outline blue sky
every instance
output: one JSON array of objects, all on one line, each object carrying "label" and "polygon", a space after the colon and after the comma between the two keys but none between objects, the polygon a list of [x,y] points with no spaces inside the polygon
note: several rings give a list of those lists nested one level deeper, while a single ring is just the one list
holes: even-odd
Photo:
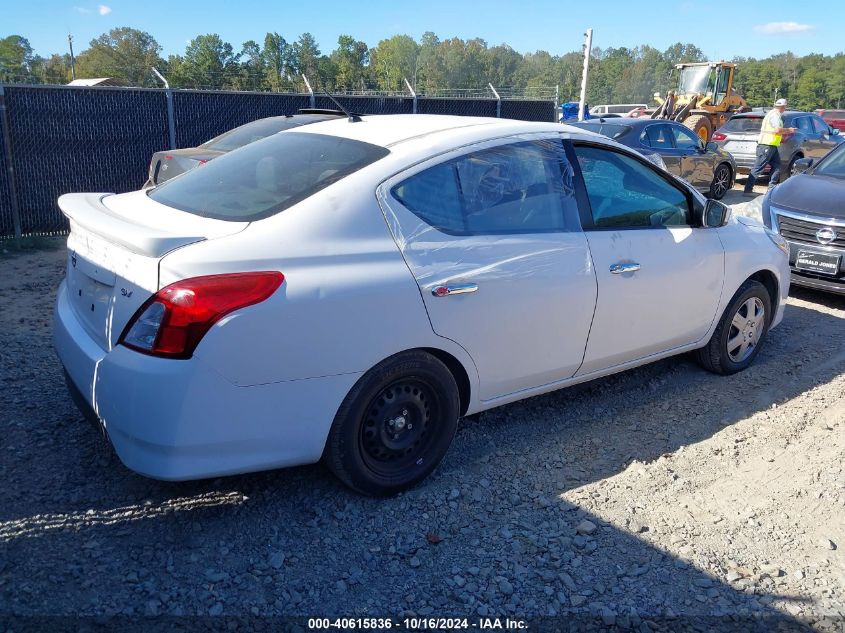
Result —
[{"label": "blue sky", "polygon": [[[558,1],[540,0],[467,2],[459,0],[374,1],[356,2],[331,0],[265,1],[182,0],[160,3],[119,0],[31,0],[24,2],[4,1],[0,37],[15,33],[27,37],[38,55],[66,51],[66,35],[73,32],[76,52],[83,50],[93,38],[117,26],[130,26],[150,32],[163,47],[164,55],[183,52],[187,41],[198,34],[217,33],[237,50],[245,40],[262,41],[267,30],[277,31],[290,41],[306,30],[315,36],[324,54],[335,48],[338,34],[350,34],[372,46],[393,34],[407,34],[417,39],[429,29],[441,37],[482,38],[492,45],[506,42],[521,53],[544,49],[556,55],[580,49],[586,27],[594,28],[594,45],[602,48],[648,44],[662,50],[677,41],[695,43],[711,58],[762,57],[788,50],[800,55],[811,53],[831,54],[845,50],[845,3],[841,0],[818,0],[811,3],[792,0],[758,0],[730,3],[699,0]],[[720,18],[716,6],[728,7]]]}]

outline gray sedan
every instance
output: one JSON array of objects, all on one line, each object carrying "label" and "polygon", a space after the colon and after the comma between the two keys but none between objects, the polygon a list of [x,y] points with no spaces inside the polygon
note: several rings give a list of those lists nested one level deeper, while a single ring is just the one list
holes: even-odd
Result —
[{"label": "gray sedan", "polygon": [[[796,133],[784,134],[779,150],[781,162],[781,181],[792,173],[795,162],[802,158],[812,158],[817,161],[844,141],[837,129],[832,127],[819,116],[813,113],[794,111],[787,111],[783,114],[784,126],[797,128]],[[753,167],[756,157],[756,148],[765,112],[738,113],[712,135],[712,142],[733,156],[740,171],[745,174]],[[767,166],[764,175],[771,170]]]},{"label": "gray sedan", "polygon": [[646,155],[657,154],[661,157],[668,171],[674,175],[686,181],[711,198],[721,199],[733,185],[737,169],[734,160],[731,155],[711,142],[706,144],[684,125],[671,121],[646,119],[616,119],[606,121],[602,118],[575,123],[575,126],[607,136]]}]

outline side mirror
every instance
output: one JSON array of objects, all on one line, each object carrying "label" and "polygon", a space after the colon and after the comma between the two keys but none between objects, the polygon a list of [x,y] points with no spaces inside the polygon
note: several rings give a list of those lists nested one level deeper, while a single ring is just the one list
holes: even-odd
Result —
[{"label": "side mirror", "polygon": [[806,172],[809,168],[811,168],[814,162],[814,158],[802,158],[795,161],[793,166],[792,173],[795,174],[802,173]]},{"label": "side mirror", "polygon": [[830,134],[833,136],[839,135],[840,134],[840,130],[837,128],[831,128]]},{"label": "side mirror", "polygon": [[718,151],[718,146],[715,142],[711,141],[707,143],[705,147],[705,151],[710,152],[714,152],[714,153]]},{"label": "side mirror", "polygon": [[716,200],[708,199],[704,207],[701,225],[705,228],[718,228],[726,225],[730,217],[731,210],[728,206]]}]

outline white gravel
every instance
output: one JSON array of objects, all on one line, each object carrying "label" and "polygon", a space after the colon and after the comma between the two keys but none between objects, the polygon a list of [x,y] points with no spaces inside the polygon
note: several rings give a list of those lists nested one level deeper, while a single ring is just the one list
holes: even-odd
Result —
[{"label": "white gravel", "polygon": [[70,403],[50,340],[51,308],[65,261],[61,250],[0,256],[0,517],[0,628],[19,630],[33,615],[388,616],[568,616],[568,623],[642,631],[665,629],[767,630],[812,628],[840,632],[845,622],[845,299],[796,290],[784,318],[749,371],[727,378],[707,374],[685,356],[496,410],[462,422],[450,453],[433,477],[412,492],[387,500],[364,499],[346,490],[321,465],[193,483],[161,483],[126,470]]}]

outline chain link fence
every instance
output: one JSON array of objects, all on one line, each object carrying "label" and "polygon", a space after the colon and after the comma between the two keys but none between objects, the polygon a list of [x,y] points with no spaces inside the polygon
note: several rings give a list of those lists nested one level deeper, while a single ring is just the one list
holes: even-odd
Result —
[{"label": "chain link fence", "polygon": [[[140,189],[146,179],[151,154],[168,147],[194,147],[232,128],[260,118],[296,113],[299,109],[311,107],[337,109],[336,103],[326,95],[117,88],[13,85],[0,87],[0,95],[5,105],[0,114],[5,133],[0,135],[0,238],[24,234],[54,234],[68,232],[67,222],[55,203],[61,194],[77,191],[106,191],[118,193]],[[555,121],[555,102],[547,100],[370,95],[332,95],[346,109],[357,114],[440,114],[497,117],[539,121]]]}]

